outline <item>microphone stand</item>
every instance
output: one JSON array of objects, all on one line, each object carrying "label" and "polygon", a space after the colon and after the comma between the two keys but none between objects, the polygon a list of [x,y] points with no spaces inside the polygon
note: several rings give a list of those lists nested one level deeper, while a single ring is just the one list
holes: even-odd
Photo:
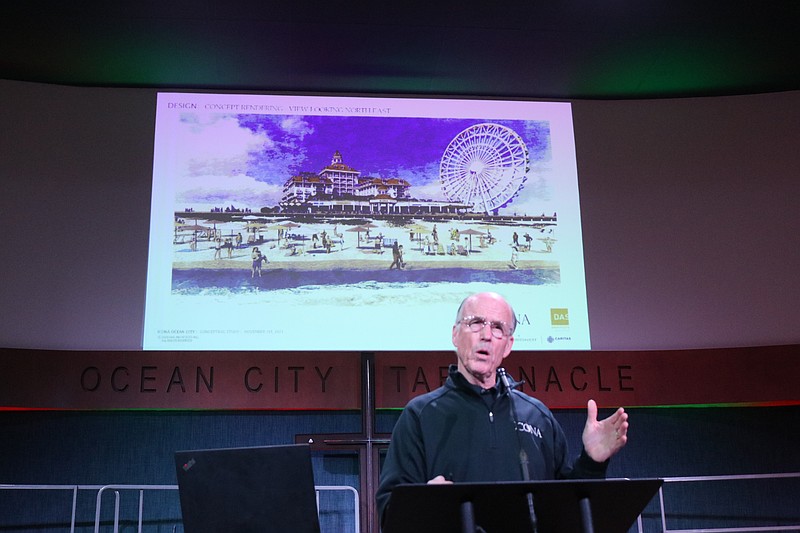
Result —
[{"label": "microphone stand", "polygon": [[[497,373],[505,389],[504,393],[509,399],[513,421],[516,424],[518,420],[514,399],[511,393],[513,388],[520,384],[515,382],[513,387],[506,370],[502,367],[498,367]],[[524,449],[519,430],[518,432],[515,426],[514,430],[517,438],[519,450],[519,458],[523,481],[530,481],[529,464],[528,456]],[[532,533],[537,533],[538,529],[538,522],[535,511],[532,492],[527,492],[526,496]]]}]

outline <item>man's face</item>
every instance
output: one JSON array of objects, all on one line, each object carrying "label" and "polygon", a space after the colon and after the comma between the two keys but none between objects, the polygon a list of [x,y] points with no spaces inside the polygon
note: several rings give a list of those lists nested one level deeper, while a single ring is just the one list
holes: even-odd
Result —
[{"label": "man's face", "polygon": [[452,332],[452,340],[457,353],[459,371],[472,383],[487,388],[494,386],[496,370],[511,351],[514,339],[512,335],[497,338],[492,335],[491,328],[488,324],[475,332],[471,331],[461,319],[465,317],[480,317],[490,322],[496,321],[503,322],[510,328],[513,323],[512,312],[509,305],[499,296],[491,294],[478,294],[469,298],[464,304],[459,318],[459,322],[454,325]]}]

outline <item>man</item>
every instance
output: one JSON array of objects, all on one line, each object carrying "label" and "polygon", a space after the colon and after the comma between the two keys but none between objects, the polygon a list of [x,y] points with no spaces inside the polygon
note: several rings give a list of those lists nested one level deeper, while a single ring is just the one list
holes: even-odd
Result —
[{"label": "man", "polygon": [[396,239],[392,245],[392,249],[393,261],[389,268],[390,270],[396,265],[399,271],[403,268],[402,261],[402,257],[400,247]]},{"label": "man", "polygon": [[[446,483],[557,479],[604,478],[609,458],[626,444],[629,417],[622,408],[602,421],[597,421],[597,404],[591,399],[588,403],[588,415],[582,436],[583,450],[576,460],[570,460],[564,432],[548,408],[540,401],[516,390],[508,390],[498,378],[497,369],[511,352],[516,319],[510,304],[497,293],[478,293],[466,298],[459,308],[452,332],[452,341],[456,349],[457,365],[450,365],[448,381],[440,388],[411,400],[397,421],[382,472],[376,497],[379,517],[382,524],[393,486],[403,483]],[[528,457],[528,476],[524,475],[520,457],[520,446]]]}]

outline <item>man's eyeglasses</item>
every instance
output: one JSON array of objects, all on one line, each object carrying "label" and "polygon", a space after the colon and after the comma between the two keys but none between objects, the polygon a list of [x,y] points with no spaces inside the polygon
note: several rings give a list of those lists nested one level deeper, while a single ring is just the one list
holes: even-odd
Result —
[{"label": "man's eyeglasses", "polygon": [[509,325],[502,321],[489,321],[483,317],[475,316],[467,316],[460,319],[459,322],[468,328],[472,332],[481,332],[488,323],[492,336],[498,339],[511,335],[513,332]]}]

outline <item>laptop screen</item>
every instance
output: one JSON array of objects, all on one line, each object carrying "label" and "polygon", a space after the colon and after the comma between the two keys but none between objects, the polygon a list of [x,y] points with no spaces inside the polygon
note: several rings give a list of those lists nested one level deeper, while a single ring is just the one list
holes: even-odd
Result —
[{"label": "laptop screen", "polygon": [[272,446],[180,451],[174,454],[184,528],[186,533],[251,532],[269,532],[320,533],[309,446],[303,444]]}]

